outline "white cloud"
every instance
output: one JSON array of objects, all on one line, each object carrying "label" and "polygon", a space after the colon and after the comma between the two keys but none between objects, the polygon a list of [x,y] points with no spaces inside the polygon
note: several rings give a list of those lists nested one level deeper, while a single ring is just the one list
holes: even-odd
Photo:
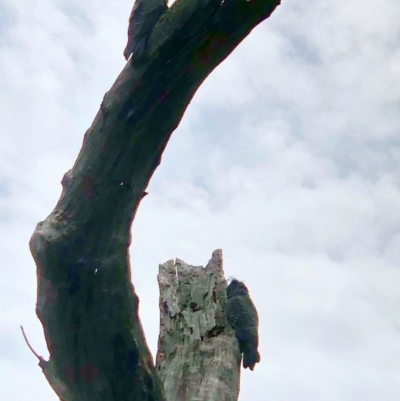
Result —
[{"label": "white cloud", "polygon": [[[301,3],[286,0],[269,19],[254,30],[239,47],[202,85],[170,142],[135,219],[131,252],[133,281],[141,299],[140,310],[149,344],[154,354],[158,332],[158,264],[176,256],[194,265],[205,265],[214,249],[223,248],[226,275],[245,279],[260,313],[260,344],[262,361],[253,372],[242,373],[241,399],[281,401],[293,400],[396,401],[400,398],[400,270],[399,266],[400,226],[400,144],[398,138],[400,94],[399,37],[400,4],[396,1],[352,0],[345,3],[309,1]],[[36,223],[49,215],[61,192],[61,177],[71,167],[103,97],[124,65],[122,54],[131,2],[113,4],[90,1],[4,1],[0,5],[0,197],[1,305],[1,377],[7,377],[2,389],[3,399],[55,399],[18,329],[23,324],[35,350],[47,357],[42,331],[34,312],[36,292],[35,268],[27,245]]]}]

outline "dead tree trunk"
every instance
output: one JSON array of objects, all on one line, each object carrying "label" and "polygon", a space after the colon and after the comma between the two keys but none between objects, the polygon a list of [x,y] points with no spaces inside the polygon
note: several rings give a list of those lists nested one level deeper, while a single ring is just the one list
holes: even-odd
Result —
[{"label": "dead tree trunk", "polygon": [[237,400],[239,392],[240,368],[241,356],[234,333],[227,323],[225,318],[226,298],[226,281],[224,277],[221,250],[216,250],[205,268],[198,266],[190,266],[177,258],[175,265],[172,260],[160,265],[158,278],[160,289],[160,329],[156,367],[164,387],[166,399],[170,401],[232,401]]},{"label": "dead tree trunk", "polygon": [[82,148],[73,167],[62,179],[63,192],[55,208],[45,220],[37,225],[29,244],[37,267],[38,290],[36,312],[42,324],[51,359],[39,362],[60,399],[66,401],[161,401],[165,399],[160,379],[156,373],[138,316],[138,300],[132,284],[128,254],[131,224],[150,179],[158,165],[171,134],[178,125],[188,104],[198,88],[211,71],[229,55],[257,24],[269,17],[280,1],[276,0],[178,0],[164,15],[151,35],[149,42],[149,57],[139,63],[132,58],[105,96],[93,123],[85,135]]}]

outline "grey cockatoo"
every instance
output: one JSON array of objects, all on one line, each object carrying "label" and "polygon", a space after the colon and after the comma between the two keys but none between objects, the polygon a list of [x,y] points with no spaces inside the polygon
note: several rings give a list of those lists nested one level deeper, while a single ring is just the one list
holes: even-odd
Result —
[{"label": "grey cockatoo", "polygon": [[258,316],[257,311],[249,295],[249,292],[245,284],[235,279],[233,279],[227,288],[227,309],[226,314],[228,322],[235,331],[236,337],[238,339],[240,350],[243,355],[243,367],[245,368],[249,367],[252,371],[256,363],[260,362],[260,355],[258,351]]},{"label": "grey cockatoo", "polygon": [[147,42],[153,28],[160,17],[168,8],[166,0],[136,0],[133,7],[129,20],[128,33],[128,41],[123,54],[127,61],[131,54],[135,57],[140,57],[145,51],[147,46]]}]

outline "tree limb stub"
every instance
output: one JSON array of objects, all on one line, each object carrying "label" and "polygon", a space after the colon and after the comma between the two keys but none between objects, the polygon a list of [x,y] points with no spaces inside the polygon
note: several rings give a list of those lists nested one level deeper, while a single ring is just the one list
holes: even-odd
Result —
[{"label": "tree limb stub", "polygon": [[206,267],[188,265],[177,258],[175,264],[172,260],[160,265],[158,279],[160,290],[160,329],[156,367],[163,384],[167,401],[233,401],[238,399],[240,379],[240,366],[241,356],[234,333],[227,323],[225,316],[226,302],[226,282],[223,271],[222,250],[216,250]]},{"label": "tree limb stub", "polygon": [[128,250],[131,242],[130,231],[133,219],[151,177],[157,167],[172,132],[178,125],[196,90],[215,67],[224,60],[258,23],[266,19],[279,4],[278,0],[226,0],[221,4],[220,0],[178,0],[161,18],[149,39],[149,57],[137,63],[131,58],[104,99],[92,125],[85,134],[82,148],[72,169],[62,179],[63,191],[55,208],[45,220],[37,225],[30,242],[30,248],[37,266],[38,287],[36,312],[43,326],[54,374],[66,385],[77,401],[111,401],[115,400],[158,401],[165,399],[141,326],[138,314],[138,300],[131,279]]}]

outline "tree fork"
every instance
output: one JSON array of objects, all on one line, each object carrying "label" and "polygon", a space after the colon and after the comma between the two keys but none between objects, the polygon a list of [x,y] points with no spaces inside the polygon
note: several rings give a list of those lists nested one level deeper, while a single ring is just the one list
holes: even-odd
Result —
[{"label": "tree fork", "polygon": [[150,179],[161,160],[163,150],[197,89],[214,68],[223,61],[257,24],[268,18],[280,2],[269,0],[178,0],[161,18],[148,40],[148,57],[137,61],[131,58],[104,99],[92,125],[85,134],[82,148],[73,167],[62,179],[63,190],[56,207],[46,219],[38,224],[30,241],[30,248],[36,263],[38,286],[36,312],[43,326],[50,357],[51,375],[58,384],[68,389],[69,401],[162,401],[166,399],[143,333],[138,313],[139,301],[131,281],[129,254],[131,224]]}]

